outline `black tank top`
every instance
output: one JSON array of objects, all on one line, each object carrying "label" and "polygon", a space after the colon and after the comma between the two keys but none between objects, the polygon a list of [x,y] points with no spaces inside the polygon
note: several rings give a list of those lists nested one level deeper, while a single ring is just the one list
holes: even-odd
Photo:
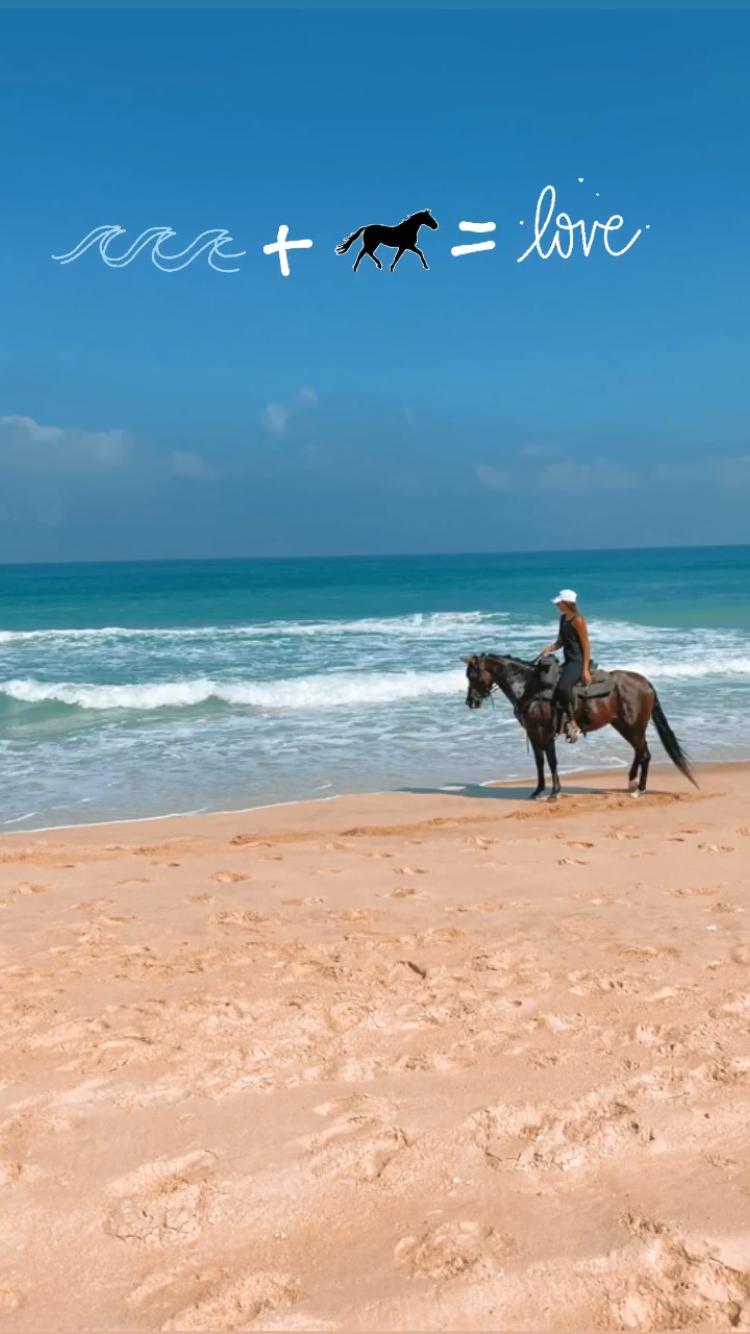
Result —
[{"label": "black tank top", "polygon": [[578,659],[583,660],[583,651],[579,636],[574,623],[564,615],[560,617],[559,638],[562,644],[564,659],[567,662]]}]

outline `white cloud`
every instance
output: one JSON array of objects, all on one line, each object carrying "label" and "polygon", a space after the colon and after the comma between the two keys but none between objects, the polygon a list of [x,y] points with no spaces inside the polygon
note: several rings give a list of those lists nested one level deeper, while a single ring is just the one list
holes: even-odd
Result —
[{"label": "white cloud", "polygon": [[87,431],[83,429],[41,425],[31,417],[20,415],[0,416],[0,455],[6,465],[22,458],[30,466],[35,459],[39,468],[52,467],[66,469],[70,464],[77,465],[85,464],[101,467],[117,466],[125,460],[130,446],[126,433],[120,430]]},{"label": "white cloud", "polygon": [[261,415],[261,421],[266,430],[275,435],[283,435],[286,431],[291,417],[305,408],[314,405],[318,400],[317,390],[310,386],[302,386],[297,390],[293,403],[269,402],[264,409]]},{"label": "white cloud", "polygon": [[279,435],[283,434],[286,429],[289,417],[289,410],[284,404],[271,402],[264,409],[261,419],[267,430],[274,434]]}]

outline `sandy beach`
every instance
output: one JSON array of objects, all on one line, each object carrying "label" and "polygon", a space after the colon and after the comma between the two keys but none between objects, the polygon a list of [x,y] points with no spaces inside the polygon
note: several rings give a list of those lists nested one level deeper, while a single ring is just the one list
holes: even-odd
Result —
[{"label": "sandy beach", "polygon": [[557,806],[527,804],[527,787],[351,798],[246,812],[8,836],[0,840],[2,1063],[0,1082],[0,1320],[6,1330],[409,1330],[750,1329],[750,1173],[747,1156],[750,1092],[748,885],[750,766],[699,769],[700,791],[691,790],[674,770],[654,769],[649,797],[635,802],[624,793],[624,773],[586,777]]}]

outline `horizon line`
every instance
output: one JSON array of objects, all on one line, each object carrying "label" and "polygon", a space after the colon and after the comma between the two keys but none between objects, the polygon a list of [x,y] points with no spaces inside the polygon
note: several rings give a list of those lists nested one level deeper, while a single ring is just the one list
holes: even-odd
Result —
[{"label": "horizon line", "polygon": [[52,560],[12,560],[0,561],[0,569],[138,564],[144,565],[275,562],[370,560],[392,560],[508,556],[571,556],[579,554],[629,552],[728,550],[750,549],[750,543],[731,542],[727,543],[653,544],[624,546],[529,548],[504,548],[489,550],[426,551],[422,552],[371,552],[326,553],[303,555],[209,556],[80,558]]}]

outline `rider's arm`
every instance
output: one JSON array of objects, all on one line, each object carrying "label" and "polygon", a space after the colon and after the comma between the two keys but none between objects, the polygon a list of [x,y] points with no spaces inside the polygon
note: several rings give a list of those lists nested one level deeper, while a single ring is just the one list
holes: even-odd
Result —
[{"label": "rider's arm", "polygon": [[562,642],[559,636],[554,643],[547,646],[541,650],[540,656],[545,656],[559,650],[562,646]]},{"label": "rider's arm", "polygon": [[575,623],[581,644],[583,655],[583,673],[584,679],[590,676],[590,644],[587,626],[584,617],[579,615]]}]

